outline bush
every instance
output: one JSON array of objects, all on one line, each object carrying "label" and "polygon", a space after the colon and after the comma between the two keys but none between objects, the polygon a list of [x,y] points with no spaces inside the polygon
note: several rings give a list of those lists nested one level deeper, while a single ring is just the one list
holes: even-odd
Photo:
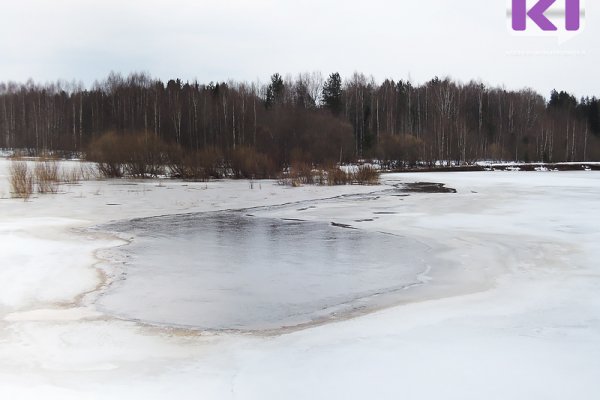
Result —
[{"label": "bush", "polygon": [[206,181],[212,178],[221,178],[223,175],[222,171],[223,157],[217,150],[209,149],[198,151],[187,152],[178,146],[171,146],[167,153],[168,164],[170,173],[172,177],[190,180],[195,180]]},{"label": "bush", "polygon": [[315,184],[315,176],[312,165],[305,163],[300,162],[295,164],[291,167],[290,174],[291,179],[296,182],[296,186],[311,184]]},{"label": "bush", "polygon": [[353,181],[359,184],[364,185],[375,185],[379,184],[380,171],[369,165],[361,165],[353,175]]},{"label": "bush", "polygon": [[37,191],[40,193],[58,193],[60,179],[59,174],[59,166],[58,162],[54,161],[42,161],[35,164],[34,172],[35,180],[37,184]]},{"label": "bush", "polygon": [[379,184],[380,171],[372,166],[368,165],[358,166],[355,172],[347,172],[343,170],[338,166],[329,167],[324,169],[322,168],[315,170],[305,164],[295,166],[287,173],[282,174],[279,180],[280,184],[290,186],[297,187],[306,184],[313,184],[335,186],[352,184],[371,185],[375,185]]},{"label": "bush", "polygon": [[29,198],[33,192],[34,180],[32,172],[30,171],[27,163],[23,161],[12,161],[9,167],[9,177],[12,196],[18,198],[22,198],[25,200]]},{"label": "bush", "polygon": [[[322,171],[314,171],[312,167],[308,164],[299,162],[295,162],[293,166],[287,169],[287,171],[280,172],[278,180],[280,185],[298,187],[308,184],[323,184],[324,182]],[[319,175],[322,176],[320,180],[318,179]]]},{"label": "bush", "polygon": [[344,185],[352,182],[351,178],[349,174],[342,170],[338,167],[332,167],[327,170],[327,182],[329,186]]},{"label": "bush", "polygon": [[422,140],[412,135],[392,135],[386,134],[381,136],[375,154],[377,158],[389,164],[392,162],[399,162],[403,164],[414,165],[419,161],[419,155],[424,144]]},{"label": "bush", "polygon": [[141,135],[127,136],[121,139],[121,148],[124,153],[124,166],[125,174],[133,177],[140,178],[156,177],[165,173],[166,155],[166,146],[160,139],[153,135]]},{"label": "bush", "polygon": [[231,152],[229,162],[232,173],[235,178],[250,179],[264,179],[276,177],[278,171],[274,162],[267,155],[259,153],[254,148],[242,147]]},{"label": "bush", "polygon": [[121,140],[115,133],[107,133],[92,141],[89,146],[89,150],[87,153],[87,159],[96,163],[99,174],[107,178],[119,178],[123,176],[124,170],[125,157],[121,148],[120,149]]},{"label": "bush", "polygon": [[113,133],[107,133],[92,142],[89,147],[88,159],[96,163],[99,173],[106,178],[119,178],[126,175],[138,178],[156,177],[165,173],[167,147],[162,140],[151,134],[143,134],[124,136],[119,136]]}]

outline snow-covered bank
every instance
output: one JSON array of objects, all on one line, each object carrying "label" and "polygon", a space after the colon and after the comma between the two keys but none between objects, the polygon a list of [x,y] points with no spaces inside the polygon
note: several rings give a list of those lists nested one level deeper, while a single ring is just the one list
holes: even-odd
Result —
[{"label": "snow-covered bank", "polygon": [[[157,399],[174,398],[231,399],[330,398],[435,399],[596,399],[600,394],[600,272],[598,264],[600,233],[600,174],[594,172],[542,173],[489,173],[390,174],[382,177],[387,184],[424,181],[444,183],[458,190],[457,194],[417,193],[402,197],[315,201],[340,195],[384,190],[388,187],[317,187],[287,188],[264,182],[231,181],[191,184],[179,182],[88,182],[63,188],[65,193],[34,198],[29,201],[0,199],[0,244],[3,256],[0,271],[0,397],[13,399],[44,398],[69,399]],[[439,293],[419,293],[402,305],[359,317],[278,336],[216,335],[202,336],[176,330],[153,328],[105,317],[79,296],[103,281],[94,268],[94,250],[120,243],[110,238],[81,233],[80,228],[126,218],[282,204],[305,200],[301,207],[278,207],[259,211],[263,216],[333,222],[373,231],[435,239],[449,249],[443,256],[460,261],[462,267]],[[7,197],[6,162],[0,159],[0,193]]]}]

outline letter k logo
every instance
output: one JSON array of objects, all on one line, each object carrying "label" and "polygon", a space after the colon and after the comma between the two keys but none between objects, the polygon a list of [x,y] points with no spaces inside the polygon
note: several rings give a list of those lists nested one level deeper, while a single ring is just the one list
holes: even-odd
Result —
[{"label": "letter k logo", "polygon": [[[546,14],[549,8],[553,6],[556,0],[539,0],[531,9],[527,10],[527,0],[512,0],[512,28],[516,31],[525,31],[527,28],[527,18],[531,19],[542,31],[549,32],[556,31],[559,29],[548,18]],[[577,31],[580,27],[580,0],[565,0],[566,5],[564,13],[567,31]]]}]

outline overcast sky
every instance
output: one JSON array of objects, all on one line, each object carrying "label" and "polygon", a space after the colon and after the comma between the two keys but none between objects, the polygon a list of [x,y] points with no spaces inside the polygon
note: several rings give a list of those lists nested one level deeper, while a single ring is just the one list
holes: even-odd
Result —
[{"label": "overcast sky", "polygon": [[293,74],[318,70],[326,74],[337,70],[346,78],[356,71],[374,76],[378,82],[386,78],[407,79],[419,84],[435,76],[448,76],[464,82],[475,79],[490,85],[511,88],[530,87],[547,96],[553,87],[570,91],[577,95],[600,95],[599,63],[600,19],[596,12],[598,2],[588,2],[586,31],[561,46],[555,38],[515,37],[507,29],[506,0],[346,0],[342,1],[322,0],[287,1],[283,0],[118,0],[20,0],[0,2],[0,81],[25,81],[29,78],[42,82],[57,80],[79,80],[88,85],[114,71],[126,74],[132,71],[144,71],[165,80],[173,77],[204,82],[228,80],[267,80],[273,72]]}]

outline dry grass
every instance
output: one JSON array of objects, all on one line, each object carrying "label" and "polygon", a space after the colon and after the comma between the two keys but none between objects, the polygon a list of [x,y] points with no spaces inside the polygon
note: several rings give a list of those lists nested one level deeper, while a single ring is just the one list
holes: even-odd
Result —
[{"label": "dry grass", "polygon": [[88,164],[86,163],[82,163],[79,168],[80,172],[81,180],[87,181],[97,179],[100,177],[98,170],[95,167],[95,165]]},{"label": "dry grass", "polygon": [[82,181],[87,181],[97,179],[99,176],[99,174],[92,164],[82,163],[77,167],[70,168],[68,167],[63,168],[60,174],[60,182],[68,185],[72,185],[77,184]]},{"label": "dry grass", "polygon": [[310,184],[315,184],[315,178],[313,168],[311,164],[305,163],[298,163],[293,165],[291,171],[292,179],[298,182],[299,185]]},{"label": "dry grass", "polygon": [[12,196],[16,198],[21,198],[27,200],[32,195],[34,186],[34,179],[33,174],[30,170],[27,162],[15,160],[10,163],[9,170],[9,178]]},{"label": "dry grass", "polygon": [[74,184],[84,180],[90,180],[97,177],[97,173],[91,164],[82,164],[78,167],[66,169],[61,169],[59,161],[43,157],[37,161],[25,161],[16,157],[10,162],[8,175],[12,197],[17,198],[29,199],[34,192],[42,193],[58,193],[61,184]]},{"label": "dry grass", "polygon": [[351,174],[344,171],[337,167],[327,169],[327,183],[329,186],[346,185],[352,182]]},{"label": "dry grass", "polygon": [[278,178],[279,184],[286,186],[299,187],[304,185],[320,183],[315,174],[318,173],[312,169],[314,168],[308,163],[297,162],[292,165],[286,172],[280,173]]},{"label": "dry grass", "polygon": [[369,165],[362,165],[358,167],[358,169],[353,175],[353,181],[358,184],[363,185],[379,185],[380,171],[373,167]]},{"label": "dry grass", "polygon": [[327,183],[327,175],[326,171],[322,169],[318,169],[314,178],[315,180],[315,184],[322,186],[326,185]]},{"label": "dry grass", "polygon": [[60,181],[65,184],[70,185],[76,184],[80,182],[82,178],[81,175],[81,171],[76,169],[71,169],[67,170],[63,170],[61,174]]},{"label": "dry grass", "polygon": [[40,193],[57,193],[60,186],[60,171],[58,162],[54,161],[42,161],[35,164],[34,171],[35,181],[37,185],[37,191]]},{"label": "dry grass", "polygon": [[359,166],[355,172],[347,172],[336,166],[314,170],[313,168],[307,165],[294,165],[288,172],[283,174],[279,179],[279,183],[287,186],[298,187],[307,184],[311,184],[335,186],[352,184],[367,185],[379,185],[380,171],[371,166],[367,165]]}]

